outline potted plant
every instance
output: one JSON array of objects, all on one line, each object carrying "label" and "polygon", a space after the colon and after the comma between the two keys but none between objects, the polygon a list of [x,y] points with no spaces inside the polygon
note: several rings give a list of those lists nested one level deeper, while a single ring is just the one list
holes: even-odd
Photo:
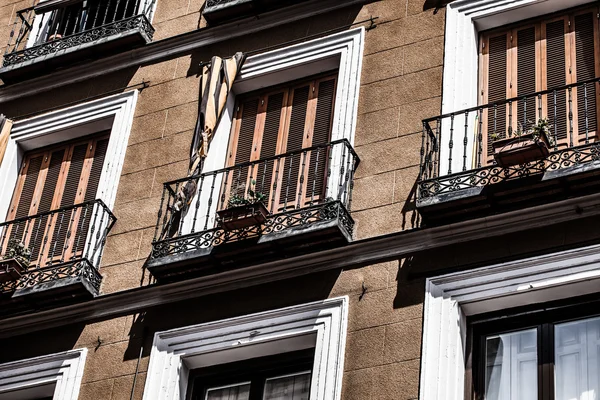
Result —
[{"label": "potted plant", "polygon": [[520,123],[515,132],[509,131],[509,137],[499,140],[497,136],[492,135],[492,145],[494,152],[494,158],[499,166],[503,167],[520,164],[524,164],[533,161],[544,159],[549,156],[549,149],[553,144],[551,140],[549,130],[551,126],[546,118],[540,118],[536,124],[532,124],[530,128],[524,130]]},{"label": "potted plant", "polygon": [[[247,197],[241,196],[237,194],[233,194],[228,201],[227,208],[217,212],[219,224],[226,230],[242,229],[254,225],[259,225],[265,222],[268,215],[268,211],[264,204],[267,195],[249,188]],[[251,186],[255,185],[254,179]]]},{"label": "potted plant", "polygon": [[12,280],[18,280],[30,265],[31,251],[21,242],[15,239],[10,239],[5,253],[0,260],[0,282],[6,282]]}]

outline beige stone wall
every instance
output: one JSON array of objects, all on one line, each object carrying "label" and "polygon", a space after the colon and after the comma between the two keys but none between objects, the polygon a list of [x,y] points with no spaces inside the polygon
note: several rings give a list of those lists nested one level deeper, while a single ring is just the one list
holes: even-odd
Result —
[{"label": "beige stone wall", "polygon": [[[414,190],[418,169],[422,118],[434,116],[440,112],[443,46],[444,12],[422,11],[425,0],[382,0],[324,15],[160,62],[120,72],[0,106],[1,112],[13,117],[69,104],[148,80],[151,86],[140,93],[114,210],[118,220],[106,243],[101,269],[103,280],[102,293],[110,293],[149,284],[150,278],[143,266],[150,249],[163,182],[185,176],[188,151],[197,113],[199,80],[194,66],[215,54],[223,55],[263,48],[327,32],[372,17],[379,17],[376,29],[367,30],[355,145],[361,160],[354,189],[353,216],[357,223],[356,238],[360,239],[413,228],[419,223],[414,208]],[[400,267],[404,262],[395,261],[347,271],[334,271],[161,307],[138,314],[58,328],[2,341],[0,347],[14,350],[0,354],[0,362],[79,347],[90,348],[80,399],[129,399],[140,346],[144,347],[135,399],[141,398],[150,343],[155,331],[342,295],[350,295],[350,316],[343,399],[412,399],[417,398],[423,292],[423,277],[408,278]],[[159,0],[154,23],[157,39],[202,27],[199,0]],[[0,39],[8,10],[12,12],[17,3],[0,0]],[[368,292],[360,298],[363,281]]]}]

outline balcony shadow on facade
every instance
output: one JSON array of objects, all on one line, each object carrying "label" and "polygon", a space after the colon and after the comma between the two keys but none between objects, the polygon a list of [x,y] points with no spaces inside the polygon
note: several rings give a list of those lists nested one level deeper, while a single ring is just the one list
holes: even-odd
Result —
[{"label": "balcony shadow on facade", "polygon": [[[600,188],[600,145],[597,124],[596,90],[598,79],[587,81],[476,107],[423,120],[420,177],[418,181],[417,208],[428,226],[459,221],[544,204],[597,192]],[[498,165],[494,158],[493,140],[504,139],[519,128],[526,134],[529,127],[541,118],[546,119],[550,122],[548,156],[518,164]]]},{"label": "balcony shadow on facade", "polygon": [[45,74],[55,69],[112,54],[151,43],[154,32],[150,20],[154,5],[153,0],[134,0],[128,1],[108,0],[83,1],[52,1],[42,2],[32,7],[17,11],[0,70],[0,77],[6,84]]},{"label": "balcony shadow on facade", "polygon": [[204,7],[203,15],[210,24],[216,24],[255,15],[282,7],[299,3],[308,0],[207,0]]},{"label": "balcony shadow on facade", "polygon": [[[166,183],[159,213],[151,254],[146,264],[147,269],[160,282],[182,279],[186,277],[206,275],[306,254],[345,245],[352,240],[354,222],[350,214],[354,173],[359,163],[358,157],[347,140],[340,140],[331,143],[245,163],[192,177]],[[177,195],[191,181],[196,182],[196,194],[185,213],[178,213],[175,206]],[[237,211],[244,208],[233,202],[248,199],[253,193],[261,198],[260,207],[246,206],[249,210],[240,215]],[[237,215],[228,215],[232,209]]]},{"label": "balcony shadow on facade", "polygon": [[[0,316],[10,315],[62,305],[90,299],[98,295],[102,279],[98,268],[106,236],[116,221],[115,217],[100,199],[28,217],[21,218],[0,224],[0,246],[3,255],[0,261],[0,303],[1,307]],[[13,250],[18,245],[27,252]]]}]

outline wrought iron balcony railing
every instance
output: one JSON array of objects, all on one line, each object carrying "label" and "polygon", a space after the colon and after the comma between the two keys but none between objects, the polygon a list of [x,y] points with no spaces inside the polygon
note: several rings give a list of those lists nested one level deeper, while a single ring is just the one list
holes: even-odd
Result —
[{"label": "wrought iron balcony railing", "polygon": [[[354,173],[360,160],[346,139],[245,163],[187,178],[165,183],[154,238],[151,259],[191,252],[245,239],[296,230],[326,221],[337,220],[351,236],[354,222],[350,214]],[[229,226],[223,218],[222,210],[233,209],[232,200],[252,198],[253,193],[255,198],[260,198],[265,215],[248,226],[238,228]],[[178,192],[188,181],[197,181],[197,193],[183,217],[174,208]]]},{"label": "wrought iron balcony railing", "polygon": [[149,21],[154,5],[154,0],[52,0],[40,1],[36,0],[34,6],[17,11],[7,47],[4,55],[3,64],[4,68],[18,64],[28,62],[41,57],[46,57],[74,50],[100,42],[105,42],[137,32],[145,36],[147,41],[151,40],[154,30]]},{"label": "wrought iron balcony railing", "polygon": [[[580,82],[471,108],[423,120],[420,170],[418,186],[418,202],[437,196],[450,194],[464,189],[482,187],[588,163],[600,159],[600,147],[598,127],[600,108],[597,100],[600,93],[600,78]],[[547,158],[518,165],[500,166],[494,162],[491,141],[517,134],[518,130],[525,132],[540,119],[546,119],[549,123],[550,154]]]},{"label": "wrought iron balcony railing", "polygon": [[[65,278],[83,278],[97,293],[100,289],[101,277],[98,270],[103,248],[107,235],[116,221],[115,216],[101,200],[95,200],[76,205],[65,207],[55,210],[6,222],[0,224],[0,270],[2,274],[0,281],[0,294],[11,293],[19,289],[30,288],[43,283],[53,282]],[[14,250],[18,246],[21,250]]]}]

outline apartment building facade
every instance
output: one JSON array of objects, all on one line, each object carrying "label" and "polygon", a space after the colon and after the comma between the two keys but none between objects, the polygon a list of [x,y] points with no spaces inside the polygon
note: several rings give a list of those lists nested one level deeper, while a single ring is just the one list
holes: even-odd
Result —
[{"label": "apartment building facade", "polygon": [[600,5],[590,0],[303,0],[144,0],[24,1],[0,0],[0,40],[6,39],[0,77],[0,399],[221,399],[225,400],[484,399],[592,399],[600,394],[600,233],[595,225],[600,219],[598,123],[600,114]]}]

